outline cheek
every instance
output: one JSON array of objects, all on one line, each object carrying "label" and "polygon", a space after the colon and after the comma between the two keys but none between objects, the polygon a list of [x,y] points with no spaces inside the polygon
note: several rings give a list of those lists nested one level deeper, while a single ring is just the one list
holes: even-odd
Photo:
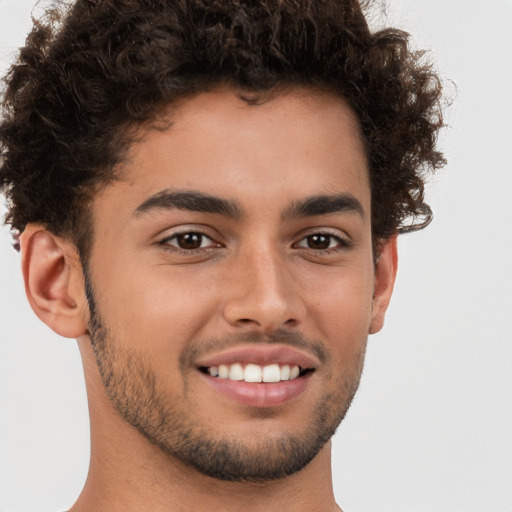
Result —
[{"label": "cheek", "polygon": [[317,275],[315,280],[309,283],[312,291],[308,306],[309,315],[321,337],[331,345],[333,352],[360,352],[360,346],[365,344],[368,334],[371,320],[373,289],[373,273],[371,269],[359,268],[358,271],[343,269],[321,277]]},{"label": "cheek", "polygon": [[130,271],[128,266],[120,264],[115,272],[113,268],[103,273],[103,280],[100,275],[94,280],[100,283],[97,287],[98,308],[115,341],[135,350],[143,348],[145,353],[157,354],[168,364],[176,365],[177,356],[185,347],[190,340],[202,336],[202,331],[216,306],[210,288],[201,284],[203,280],[200,275],[183,272],[167,266],[150,267],[138,266]]}]

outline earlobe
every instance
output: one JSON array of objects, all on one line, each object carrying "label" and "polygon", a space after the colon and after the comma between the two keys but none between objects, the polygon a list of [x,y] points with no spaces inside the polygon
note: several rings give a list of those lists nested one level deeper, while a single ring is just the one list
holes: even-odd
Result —
[{"label": "earlobe", "polygon": [[86,317],[84,313],[86,303],[83,290],[83,275],[77,252],[72,243],[50,232],[40,225],[28,225],[20,238],[23,277],[25,282],[25,289],[30,304],[37,316],[53,330],[62,336],[72,338],[77,338],[86,332]]},{"label": "earlobe", "polygon": [[385,241],[381,247],[381,251],[375,268],[374,287],[374,293],[372,307],[372,313],[369,334],[373,334],[378,332],[383,328],[385,316],[391,297],[396,277],[398,261],[397,250],[397,237],[395,236]]}]

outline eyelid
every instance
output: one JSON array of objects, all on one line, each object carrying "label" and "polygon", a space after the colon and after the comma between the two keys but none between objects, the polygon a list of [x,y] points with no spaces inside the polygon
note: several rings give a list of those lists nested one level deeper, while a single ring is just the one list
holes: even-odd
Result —
[{"label": "eyelid", "polygon": [[301,239],[312,235],[319,234],[326,235],[345,240],[349,242],[352,238],[342,229],[334,227],[316,226],[312,226],[314,227],[307,228],[301,231],[297,236],[298,238],[300,237]]},{"label": "eyelid", "polygon": [[[323,250],[324,251],[331,251],[347,249],[351,248],[353,245],[353,241],[346,233],[339,229],[322,227],[315,227],[309,229],[298,236],[298,241],[293,244],[294,247],[315,250],[307,247],[298,247],[299,243],[314,235],[323,235],[338,240],[340,246],[336,247],[331,247]],[[323,249],[316,249],[315,252],[322,252]]]},{"label": "eyelid", "polygon": [[[160,236],[155,245],[161,246],[164,248],[173,248],[169,250],[174,250],[189,253],[193,253],[194,251],[205,250],[216,247],[222,247],[223,243],[218,241],[220,235],[218,236],[212,235],[211,230],[205,229],[204,227],[196,225],[182,225],[165,230],[165,236]],[[171,240],[181,235],[190,234],[194,234],[192,233],[199,234],[212,242],[211,247],[202,247],[195,249],[190,249],[186,250],[168,243]]]},{"label": "eyelid", "polygon": [[169,245],[175,248],[181,250],[185,250],[180,247],[169,242],[175,239],[177,240],[179,236],[190,234],[196,234],[200,235],[204,239],[208,239],[212,244],[208,246],[201,246],[196,249],[187,249],[188,252],[193,252],[191,251],[202,249],[206,249],[212,247],[217,247],[221,246],[217,242],[207,235],[203,233],[197,232],[186,232],[184,233],[178,233],[173,235],[166,238],[160,242],[163,245]]}]

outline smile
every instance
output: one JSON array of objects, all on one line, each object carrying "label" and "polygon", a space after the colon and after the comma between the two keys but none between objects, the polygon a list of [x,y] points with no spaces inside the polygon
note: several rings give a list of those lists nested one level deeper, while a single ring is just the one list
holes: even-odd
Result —
[{"label": "smile", "polygon": [[230,401],[241,405],[260,408],[281,406],[300,397],[311,383],[311,378],[319,367],[320,361],[311,354],[285,345],[252,344],[234,347],[222,352],[202,357],[195,361],[196,366],[203,378],[203,382],[219,397],[224,397]]},{"label": "smile", "polygon": [[217,366],[203,367],[201,371],[219,379],[228,379],[234,381],[244,381],[250,383],[274,383],[293,380],[313,370],[303,369],[299,365],[289,364],[268,364],[264,366],[251,363],[244,365],[241,363],[234,363],[232,364],[221,364]]}]

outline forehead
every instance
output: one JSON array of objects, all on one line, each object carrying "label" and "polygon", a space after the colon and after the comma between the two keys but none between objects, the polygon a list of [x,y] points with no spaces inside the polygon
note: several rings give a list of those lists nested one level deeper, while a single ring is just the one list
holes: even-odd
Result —
[{"label": "forehead", "polygon": [[256,199],[274,207],[276,202],[289,203],[305,196],[335,193],[356,192],[364,206],[369,207],[369,182],[363,144],[357,119],[351,109],[343,99],[327,93],[301,89],[294,89],[270,96],[258,103],[247,101],[233,89],[222,89],[212,92],[201,93],[169,106],[162,114],[168,121],[164,129],[149,129],[132,147],[127,158],[121,166],[118,180],[101,192],[97,202],[103,205],[110,200],[113,207],[125,206],[133,210],[150,196],[169,189],[186,190],[199,190],[206,194],[235,199],[239,202],[250,204]]}]

